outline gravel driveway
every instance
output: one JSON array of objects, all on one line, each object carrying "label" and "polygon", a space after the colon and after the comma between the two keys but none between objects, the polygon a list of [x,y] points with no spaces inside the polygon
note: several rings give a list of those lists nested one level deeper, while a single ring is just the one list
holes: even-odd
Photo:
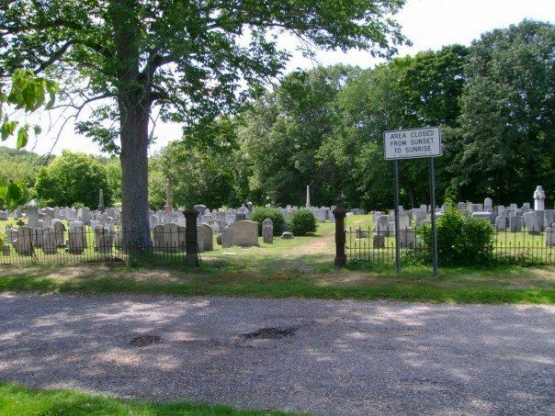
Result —
[{"label": "gravel driveway", "polygon": [[315,415],[436,415],[459,414],[510,415],[555,415],[555,306],[430,305],[381,302],[331,301],[291,299],[276,300],[113,295],[103,296],[0,294],[0,380],[47,388],[69,388],[124,397],[163,401],[189,400],[228,404],[242,408],[266,408],[309,412]]}]

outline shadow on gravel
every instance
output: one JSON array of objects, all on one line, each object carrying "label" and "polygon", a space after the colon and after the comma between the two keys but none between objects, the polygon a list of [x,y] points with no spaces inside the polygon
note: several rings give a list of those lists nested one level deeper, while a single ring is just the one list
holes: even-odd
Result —
[{"label": "shadow on gravel", "polygon": [[0,297],[0,379],[25,385],[49,388],[67,388],[163,402],[182,400],[228,404],[242,408],[268,408],[337,415],[470,413],[475,414],[550,414],[555,410],[555,347],[555,307],[469,306],[291,300],[147,297],[116,295],[106,296],[16,295],[3,293]]}]

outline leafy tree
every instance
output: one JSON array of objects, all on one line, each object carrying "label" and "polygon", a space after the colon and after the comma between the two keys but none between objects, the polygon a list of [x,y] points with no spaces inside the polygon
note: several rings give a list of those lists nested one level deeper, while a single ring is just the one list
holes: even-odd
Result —
[{"label": "leafy tree", "polygon": [[35,190],[38,198],[50,206],[68,206],[83,205],[95,210],[98,206],[99,190],[103,189],[104,206],[112,206],[112,191],[108,185],[106,169],[91,156],[83,153],[74,153],[64,150],[62,156],[58,157],[49,165],[38,172]]},{"label": "leafy tree", "polygon": [[332,131],[339,118],[335,103],[336,97],[350,75],[360,70],[340,65],[332,67],[322,67],[306,72],[296,72],[287,76],[275,91],[267,93],[245,116],[247,127],[241,131],[243,153],[247,155],[252,171],[250,186],[256,202],[280,205],[291,204],[304,204],[306,200],[306,186],[310,185],[311,201],[314,205],[331,204],[339,192],[333,160],[324,157],[317,158],[319,148]]},{"label": "leafy tree", "polygon": [[536,185],[542,184],[546,190],[555,188],[555,179],[552,174],[555,164],[555,143],[552,139],[555,135],[555,46],[555,26],[548,23],[525,21],[505,29],[499,29],[485,34],[472,44],[465,69],[466,85],[461,99],[462,111],[460,132],[461,144],[452,165],[452,170],[460,197],[464,199],[481,198],[489,195],[501,204],[529,200]]},{"label": "leafy tree", "polygon": [[35,183],[37,173],[40,168],[48,163],[48,158],[26,150],[17,150],[4,147],[0,147],[0,179],[6,182],[10,180],[10,179],[16,182],[23,181],[26,185],[27,188],[33,188]]},{"label": "leafy tree", "polygon": [[202,126],[223,112],[231,113],[237,110],[249,91],[241,88],[246,85],[252,90],[282,71],[289,54],[278,47],[278,35],[283,32],[293,33],[325,49],[368,48],[372,54],[391,56],[395,51],[395,45],[405,41],[398,26],[389,16],[405,4],[405,0],[363,0],[355,2],[339,2],[332,0],[304,0],[300,1],[252,0],[222,2],[213,0],[176,1],[102,0],[81,1],[69,0],[52,0],[48,1],[20,0],[2,8],[0,14],[1,41],[0,48],[0,67],[10,70],[23,67],[32,68],[35,73],[46,71],[62,83],[67,94],[84,98],[83,105],[101,98],[112,99],[111,103],[98,108],[96,115],[106,122],[118,121],[114,124],[91,123],[81,125],[81,131],[97,138],[106,149],[121,150],[122,176],[122,223],[128,249],[151,246],[148,218],[148,171],[149,119],[155,106],[163,119],[185,123],[187,127]]},{"label": "leafy tree", "polygon": [[[352,205],[361,205],[369,209],[388,209],[393,203],[392,163],[384,160],[383,131],[412,128],[430,125],[455,126],[460,112],[458,101],[464,84],[463,65],[467,51],[465,47],[454,45],[435,52],[429,51],[420,53],[413,57],[398,58],[370,70],[363,71],[360,76],[351,78],[339,95],[336,103],[342,110],[340,122],[335,125],[334,132],[322,147],[319,154],[335,159],[342,182],[346,201]],[[429,201],[429,184],[428,161],[424,160],[405,160],[400,163],[400,182],[402,203],[412,206]],[[443,165],[448,164],[448,158],[439,158],[436,171],[443,172]],[[438,185],[445,189],[449,180],[438,181]]]},{"label": "leafy tree", "polygon": [[151,163],[152,169],[156,169],[151,182],[151,205],[153,209],[161,209],[165,203],[166,179],[170,180],[173,203],[176,207],[180,206],[184,207],[196,204],[203,204],[211,208],[219,208],[230,204],[234,198],[234,149],[230,144],[227,152],[220,151],[213,147],[205,147],[191,146],[184,142],[170,142]]}]

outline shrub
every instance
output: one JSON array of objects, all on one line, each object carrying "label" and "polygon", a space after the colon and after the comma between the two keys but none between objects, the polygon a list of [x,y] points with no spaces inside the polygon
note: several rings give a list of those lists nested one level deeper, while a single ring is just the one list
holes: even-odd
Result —
[{"label": "shrub", "polygon": [[258,233],[260,237],[262,234],[262,223],[265,219],[270,218],[273,222],[273,235],[278,236],[282,234],[284,230],[285,226],[285,220],[283,214],[281,210],[277,208],[261,207],[262,208],[257,208],[249,215],[249,219],[258,223]]},{"label": "shrub", "polygon": [[314,214],[310,211],[306,209],[301,209],[292,213],[288,222],[288,227],[291,232],[296,236],[303,236],[310,233],[314,233],[317,229],[317,220]]},{"label": "shrub", "polygon": [[[454,209],[449,209],[442,216],[438,217],[436,225],[438,248],[438,261],[440,265],[447,266],[462,266],[483,265],[491,262],[493,258],[494,236],[494,228],[488,221],[466,218]],[[426,246],[430,259],[432,254],[432,232],[430,224],[420,228],[419,234]]]}]

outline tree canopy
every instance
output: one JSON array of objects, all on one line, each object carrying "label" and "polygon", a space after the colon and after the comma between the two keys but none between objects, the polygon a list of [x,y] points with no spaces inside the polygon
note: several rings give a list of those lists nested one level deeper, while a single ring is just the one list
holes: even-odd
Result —
[{"label": "tree canopy", "polygon": [[21,0],[0,7],[0,67],[7,72],[20,68],[28,68],[59,80],[64,92],[78,108],[101,98],[113,100],[96,109],[96,116],[108,123],[82,124],[81,131],[97,137],[105,148],[120,151],[122,166],[122,222],[127,247],[150,247],[148,216],[148,166],[149,124],[154,106],[160,112],[162,119],[181,122],[187,127],[203,126],[222,113],[233,113],[239,108],[249,93],[281,72],[289,54],[278,45],[278,36],[285,32],[299,36],[324,49],[367,48],[372,54],[391,56],[405,39],[391,16],[404,5],[405,0],[364,0],[353,2],[339,2],[332,0],[247,0],[222,2],[214,0],[177,1],[99,0],[94,1],[56,0],[43,1]]},{"label": "tree canopy", "polygon": [[95,160],[92,156],[81,153],[74,153],[64,150],[62,156],[58,157],[50,164],[38,171],[35,189],[37,197],[45,204],[51,206],[85,206],[94,209],[99,205],[99,189],[103,189],[104,206],[112,206],[112,190],[109,186],[107,174],[105,167]]}]

